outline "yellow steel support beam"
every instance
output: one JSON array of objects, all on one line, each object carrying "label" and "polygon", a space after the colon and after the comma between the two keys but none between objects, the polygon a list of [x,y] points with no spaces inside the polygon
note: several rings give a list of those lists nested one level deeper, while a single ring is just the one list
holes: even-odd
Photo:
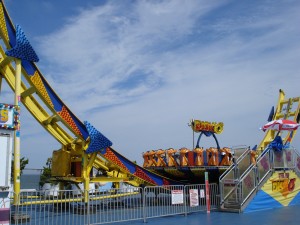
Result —
[{"label": "yellow steel support beam", "polygon": [[42,125],[47,126],[51,124],[55,123],[62,120],[60,118],[58,115],[53,115],[49,117],[45,120],[41,122],[44,124]]},{"label": "yellow steel support beam", "polygon": [[[20,193],[20,142],[20,122],[18,121],[17,127],[14,132],[14,175],[13,173],[14,181],[14,194],[18,196]],[[15,59],[16,66],[15,73],[15,93],[14,104],[18,107],[19,113],[20,111],[20,101],[21,95],[20,97],[21,91],[21,60],[19,59]],[[18,204],[18,198],[14,198],[14,204]]]},{"label": "yellow steel support beam", "polygon": [[90,174],[91,171],[93,167],[93,165],[97,155],[97,152],[93,152],[95,153],[90,154],[90,156],[88,160],[88,163],[86,169],[88,174]]},{"label": "yellow steel support beam", "polygon": [[[13,62],[13,58],[6,56],[5,51],[11,48],[7,29],[7,25],[12,23],[9,17],[5,17],[9,14],[3,13],[6,11],[5,6],[1,4],[0,9],[1,18],[0,25],[0,37],[3,41],[4,45],[0,45],[0,71],[1,77],[0,82],[3,77],[14,92],[19,92],[20,100],[27,109],[33,116],[56,140],[62,144],[62,148],[70,152],[71,156],[81,155],[83,160],[82,173],[80,178],[73,179],[69,178],[65,178],[60,180],[67,180],[75,182],[84,182],[84,186],[85,190],[89,190],[89,186],[90,178],[89,174],[93,167],[109,172],[116,180],[127,179],[128,176],[133,176],[127,171],[119,172],[123,169],[103,156],[95,154],[89,155],[85,154],[85,150],[88,148],[89,141],[84,139],[70,124],[63,119],[60,113],[56,112],[52,103],[48,96],[45,93],[44,86],[38,86],[42,82],[41,78],[43,77],[36,66],[34,73],[29,76],[23,67],[21,65],[21,75],[24,81],[23,83],[21,78],[20,90],[16,91],[16,84],[15,67]],[[144,182],[143,180],[135,178],[137,181]],[[88,199],[86,195],[84,199]]]},{"label": "yellow steel support beam", "polygon": [[123,182],[127,181],[126,179],[113,177],[94,177],[93,179],[92,177],[90,181],[94,183],[99,182]]},{"label": "yellow steel support beam", "polygon": [[99,169],[106,171],[109,171],[109,168],[106,164],[105,166],[105,162],[102,161],[104,160],[102,160],[98,157],[97,156],[94,162],[94,166],[95,166]]},{"label": "yellow steel support beam", "polygon": [[[69,125],[61,119],[56,121],[60,121],[65,127],[63,127],[56,123],[50,124],[42,124],[50,117],[51,117],[41,104],[38,101],[36,97],[40,97],[40,102],[43,102],[44,105],[48,107],[49,111],[51,111],[55,116],[60,117],[55,110],[51,107],[47,101],[41,97],[42,95],[38,93],[37,89],[32,82],[26,73],[22,68],[22,74],[30,85],[28,88],[22,81],[21,84],[21,90],[20,88],[21,96],[21,100],[23,104],[39,123],[50,133],[63,145],[68,145],[74,141],[74,137],[65,131],[66,126],[77,138],[83,138],[71,129]],[[12,61],[12,58],[6,56],[1,46],[0,47],[0,71],[13,91],[15,91],[15,68],[11,65]],[[39,94],[35,96],[32,95],[35,93]]]},{"label": "yellow steel support beam", "polygon": [[[82,155],[82,161],[83,159],[82,166],[82,174],[84,189],[85,190],[89,190],[90,178],[87,168],[88,164],[88,156],[83,150]],[[88,194],[90,194],[86,191],[84,193],[84,202],[87,202],[88,200]]]},{"label": "yellow steel support beam", "polygon": [[[274,112],[273,120],[283,119],[287,119],[291,120],[296,121],[299,113],[300,105],[300,98],[298,97],[293,98],[285,99],[285,94],[283,90],[279,90],[279,96],[275,113]],[[265,149],[271,141],[273,141],[277,133],[277,131],[271,130],[267,130],[265,136],[258,146],[257,150],[261,151]],[[289,137],[291,133],[287,131],[287,133],[283,138],[282,136],[283,142],[286,142]],[[292,140],[297,131],[293,131],[293,133],[291,138]],[[290,111],[294,108],[296,110],[294,111]],[[296,107],[293,107],[295,105],[296,103]]]},{"label": "yellow steel support beam", "polygon": [[[50,126],[45,126],[43,125],[43,121],[44,121],[50,117],[46,111],[42,109],[44,108],[35,100],[35,98],[31,96],[27,96],[27,97],[21,99],[23,104],[31,113],[38,122],[46,128],[46,130],[50,132],[61,144],[66,145],[72,142],[73,141],[73,137],[68,134],[65,130],[56,124],[54,124]],[[10,67],[12,66],[7,66],[3,69],[1,69],[2,75],[3,73],[5,77],[7,82],[14,91],[15,91],[15,87],[14,86],[15,81],[14,70]],[[27,90],[26,86],[22,83],[20,92],[22,93],[26,90]]]},{"label": "yellow steel support beam", "polygon": [[11,57],[5,56],[7,57],[4,57],[0,64],[0,68],[3,68],[8,65],[13,61],[13,58]]},{"label": "yellow steel support beam", "polygon": [[1,74],[0,75],[0,93],[1,95],[2,86],[2,82],[3,78]]},{"label": "yellow steel support beam", "polygon": [[23,99],[35,93],[36,92],[36,88],[35,87],[32,87],[28,88],[29,89],[23,91],[21,94],[21,96]]}]

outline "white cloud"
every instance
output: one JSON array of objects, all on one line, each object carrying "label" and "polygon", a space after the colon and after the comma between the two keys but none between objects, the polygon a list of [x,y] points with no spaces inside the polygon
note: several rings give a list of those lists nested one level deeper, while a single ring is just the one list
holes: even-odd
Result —
[{"label": "white cloud", "polygon": [[[111,2],[97,7],[82,9],[79,14],[71,18],[55,32],[40,38],[38,46],[41,60],[39,65],[46,78],[69,108],[83,121],[88,120],[114,142],[116,149],[132,160],[142,160],[141,153],[152,148],[191,147],[191,131],[187,124],[191,118],[215,121],[223,121],[225,125],[224,133],[220,137],[220,144],[228,146],[239,144],[253,145],[259,143],[264,134],[258,128],[265,123],[271,106],[276,104],[279,88],[284,89],[288,97],[299,96],[298,85],[300,80],[298,63],[300,46],[298,38],[300,30],[296,21],[300,19],[296,7],[298,3],[292,1],[289,5],[285,4],[274,7],[272,3],[265,1],[260,4],[251,4],[249,11],[239,11],[243,3],[227,4],[228,1],[177,1],[140,1],[130,4],[126,1]],[[295,141],[299,147],[299,138]]]}]

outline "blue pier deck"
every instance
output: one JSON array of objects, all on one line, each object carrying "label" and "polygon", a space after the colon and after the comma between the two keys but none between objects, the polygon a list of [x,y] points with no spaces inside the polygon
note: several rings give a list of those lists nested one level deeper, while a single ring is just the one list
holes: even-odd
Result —
[{"label": "blue pier deck", "polygon": [[[147,224],[150,225],[214,225],[293,225],[300,224],[300,216],[298,215],[300,211],[300,205],[292,206],[265,210],[248,213],[240,213],[216,212],[212,212],[208,215],[206,212],[196,213],[189,214],[188,216],[180,215],[171,216],[158,218],[147,219]],[[140,220],[139,221],[121,222],[122,225],[139,225],[146,224]],[[114,223],[115,225],[121,223]]]}]

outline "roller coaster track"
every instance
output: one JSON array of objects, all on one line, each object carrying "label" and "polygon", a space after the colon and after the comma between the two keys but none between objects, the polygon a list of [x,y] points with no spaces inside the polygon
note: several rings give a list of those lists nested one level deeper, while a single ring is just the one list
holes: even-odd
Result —
[{"label": "roller coaster track", "polygon": [[[111,142],[92,126],[88,123],[84,123],[79,120],[63,102],[50,86],[34,62],[26,60],[22,60],[21,65],[21,102],[38,122],[43,127],[62,145],[61,149],[55,152],[63,161],[57,162],[53,161],[54,172],[52,174],[57,179],[76,183],[83,182],[87,190],[90,182],[110,181],[114,182],[125,181],[135,186],[148,185],[157,185],[178,184],[178,182],[158,175],[143,168],[137,165],[114,150],[111,146]],[[15,58],[7,55],[7,51],[15,48],[18,44],[18,35],[25,35],[18,26],[14,27],[2,0],[0,2],[0,36],[2,40],[0,47],[0,89],[3,77],[14,92],[15,90],[15,73],[16,67]],[[70,169],[73,162],[81,162],[81,175],[76,177],[71,173]],[[103,172],[104,177],[95,177],[91,178],[89,174],[93,167]],[[104,139],[105,144],[101,143]]]}]

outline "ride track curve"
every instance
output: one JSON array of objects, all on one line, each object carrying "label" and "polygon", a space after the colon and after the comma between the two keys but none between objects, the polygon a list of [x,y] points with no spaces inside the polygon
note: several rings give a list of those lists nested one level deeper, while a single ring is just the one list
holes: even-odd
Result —
[{"label": "ride track curve", "polygon": [[[112,143],[88,122],[81,122],[63,102],[50,86],[34,62],[28,61],[27,57],[35,53],[19,25],[14,26],[5,6],[2,0],[0,0],[0,36],[2,40],[0,47],[0,86],[3,77],[15,93],[15,58],[19,58],[10,53],[25,55],[25,59],[21,57],[22,61],[20,98],[22,103],[32,115],[39,123],[43,127],[63,146],[59,151],[54,151],[53,155],[58,156],[61,161],[57,162],[53,161],[52,175],[58,180],[77,183],[83,182],[85,190],[89,190],[89,182],[118,182],[125,181],[135,186],[172,185],[181,184],[181,182],[176,181],[149,171],[140,166],[123,156],[111,147]],[[73,162],[81,162],[80,175],[78,176],[71,175],[71,166]],[[98,177],[90,177],[90,173],[93,168],[101,171],[106,176]]]}]

